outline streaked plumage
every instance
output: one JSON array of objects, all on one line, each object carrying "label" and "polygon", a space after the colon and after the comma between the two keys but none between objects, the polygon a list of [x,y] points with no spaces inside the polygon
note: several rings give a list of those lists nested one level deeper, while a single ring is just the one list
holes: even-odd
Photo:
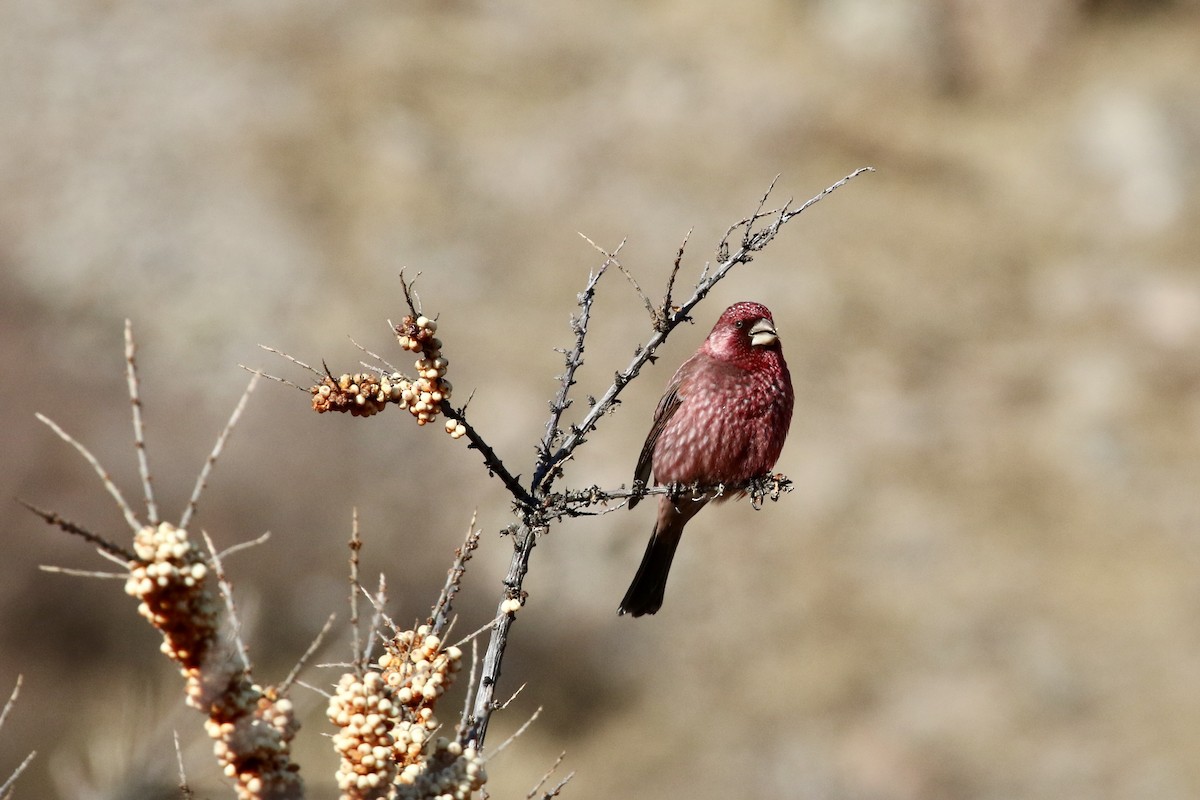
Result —
[{"label": "streaked plumage", "polygon": [[[794,409],[791,380],[769,309],[755,302],[734,303],[724,312],[699,350],[676,371],[656,409],[654,421],[635,468],[635,481],[647,482],[652,475],[657,484],[697,484],[705,486],[738,484],[770,471],[780,455]],[[707,495],[698,499],[661,496],[655,528],[637,573],[620,606],[619,613],[637,616],[655,613],[662,605],[670,565],[685,525],[712,497]]]}]

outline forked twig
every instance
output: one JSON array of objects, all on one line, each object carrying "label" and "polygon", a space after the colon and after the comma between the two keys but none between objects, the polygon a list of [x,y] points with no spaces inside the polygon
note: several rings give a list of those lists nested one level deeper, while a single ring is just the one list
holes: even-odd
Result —
[{"label": "forked twig", "polygon": [[405,268],[402,268],[399,275],[407,306],[414,317],[422,315],[422,308],[420,299],[415,290],[415,284],[422,274],[419,270],[415,277],[410,281],[405,278]]},{"label": "forked twig", "polygon": [[688,230],[678,250],[669,275],[665,293],[661,308],[656,311],[652,308],[650,309],[655,330],[661,329],[672,312],[674,284],[681,267],[682,259],[687,245],[694,230],[694,228]]},{"label": "forked twig", "polygon": [[394,625],[383,610],[387,598],[385,577],[381,572],[379,580],[379,587],[375,596],[371,596],[363,587],[359,588],[372,604],[373,608],[372,620],[368,628],[362,653],[362,661],[364,665],[371,662],[371,654],[375,645],[380,638],[380,630],[385,623],[395,629]]},{"label": "forked twig", "polygon": [[[556,760],[533,788],[526,794],[526,800],[532,800],[541,788],[549,779],[565,759],[566,751],[562,751]],[[552,797],[559,791],[555,789],[553,794],[543,795],[543,798]],[[569,774],[567,780],[571,779]]]}]

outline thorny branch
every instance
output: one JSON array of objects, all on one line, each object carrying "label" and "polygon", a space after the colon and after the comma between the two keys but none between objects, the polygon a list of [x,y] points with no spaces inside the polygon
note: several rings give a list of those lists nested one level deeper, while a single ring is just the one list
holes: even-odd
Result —
[{"label": "thorny branch", "polygon": [[[733,253],[723,258],[717,268],[697,284],[691,296],[676,308],[663,308],[663,323],[640,349],[627,367],[615,376],[614,381],[580,424],[575,427],[558,451],[539,467],[538,473],[546,477],[555,466],[564,462],[585,439],[609,410],[625,386],[638,375],[642,367],[653,358],[655,352],[678,325],[690,319],[690,311],[737,265],[751,262],[754,254],[765,248],[777,235],[782,226],[831,193],[864,172],[873,171],[872,167],[862,167],[826,188],[796,209],[790,211],[786,204],[776,212],[762,212],[769,189],[754,214],[731,228],[722,241],[721,248],[726,250],[729,235],[740,226],[745,228],[740,247]],[[773,214],[775,220],[757,231],[753,226],[760,220]],[[544,487],[534,486],[535,491]]]},{"label": "thorny branch", "polygon": [[504,653],[507,645],[509,631],[515,618],[515,611],[505,611],[510,600],[524,602],[523,582],[528,570],[529,560],[538,534],[545,530],[522,525],[514,534],[514,552],[506,575],[503,581],[504,588],[497,616],[483,661],[481,672],[476,685],[475,703],[468,726],[460,735],[460,741],[473,742],[478,749],[482,747],[492,712],[498,707],[494,699]]},{"label": "thorny branch", "polygon": [[[401,405],[425,424],[441,413],[448,419],[446,431],[456,438],[466,436],[470,447],[479,452],[489,473],[500,479],[512,497],[518,522],[504,532],[512,535],[513,549],[486,652],[474,682],[473,705],[465,715],[457,739],[462,746],[482,748],[491,714],[496,710],[495,692],[512,622],[525,599],[523,584],[537,538],[555,520],[604,512],[610,504],[649,494],[749,494],[756,509],[767,499],[776,500],[792,486],[784,476],[763,475],[741,486],[680,486],[605,490],[598,487],[554,492],[555,482],[563,476],[563,468],[605,415],[613,411],[623,390],[655,356],[658,349],[678,326],[691,320],[691,312],[736,266],[748,263],[776,237],[783,226],[816,203],[871,167],[862,167],[826,188],[795,209],[790,199],[779,208],[766,210],[775,182],[762,195],[753,213],[728,228],[718,245],[718,264],[705,265],[689,297],[677,304],[673,296],[688,239],[684,240],[674,261],[661,304],[655,308],[617,257],[620,247],[605,253],[604,263],[592,273],[578,299],[579,313],[571,318],[573,347],[563,350],[565,365],[532,469],[532,478],[527,488],[466,417],[466,406],[457,408],[444,401],[450,394],[449,382],[442,382],[446,362],[440,355],[441,340],[432,338],[437,323],[424,316],[410,281],[400,276],[411,317],[395,329],[403,348],[426,354],[417,364],[420,379],[430,382],[422,390],[399,374],[388,375],[382,367],[370,367],[377,375],[362,374],[335,376],[314,371],[321,383],[311,389],[316,410],[356,411],[361,415],[372,415],[390,403]],[[563,415],[572,404],[571,391],[581,366],[598,282],[611,265],[616,265],[635,286],[650,316],[651,333],[624,369],[614,374],[613,380],[599,399],[588,398],[590,408],[580,421],[564,430]],[[464,547],[451,573],[450,586],[455,582],[471,549]],[[439,628],[448,622],[441,603],[431,623]],[[739,230],[741,234],[735,246],[730,241]]]},{"label": "thorny branch", "polygon": [[[602,514],[615,509],[608,503],[653,495],[667,495],[677,499],[689,497],[696,498],[748,495],[754,508],[759,510],[767,499],[776,502],[784,495],[791,492],[794,487],[791,480],[780,474],[765,474],[738,486],[729,486],[722,484],[707,486],[695,484],[626,488],[612,490],[596,486],[547,494],[543,501],[544,513],[554,519]],[[587,510],[598,505],[605,507],[598,511]]]},{"label": "thorny branch", "polygon": [[497,454],[465,417],[466,408],[459,409],[447,404],[442,407],[442,412],[446,417],[463,425],[466,431],[465,435],[469,442],[468,449],[475,449],[480,453],[490,474],[499,478],[513,496],[518,507],[529,509],[537,503],[516,477],[511,474]]},{"label": "thorny branch", "polygon": [[[664,301],[661,316],[655,315],[654,332],[623,371],[616,374],[611,385],[580,423],[574,426],[556,452],[540,450],[530,494],[513,492],[520,508],[522,521],[514,537],[514,547],[497,616],[478,680],[476,700],[470,724],[459,739],[482,747],[490,716],[495,709],[494,694],[514,614],[505,610],[512,599],[523,602],[523,583],[537,535],[545,530],[551,520],[562,516],[547,506],[551,487],[561,471],[560,467],[595,428],[601,418],[613,408],[622,390],[654,356],[656,351],[677,326],[690,319],[689,312],[737,265],[747,263],[775,238],[782,226],[857,176],[874,168],[864,166],[834,183],[795,209],[789,210],[790,201],[777,211],[762,211],[775,181],[764,195],[753,215],[730,228],[720,246],[721,262],[711,274],[705,269],[691,296],[677,307],[671,306],[669,294]],[[589,289],[579,297],[584,316],[589,313],[600,271],[589,280]],[[552,417],[564,403],[576,365],[563,376],[561,389],[552,409]],[[741,244],[734,253],[726,255],[728,238],[737,228],[744,228]],[[554,422],[548,425],[545,442],[554,441]],[[755,224],[768,217],[775,218],[764,227],[755,229]],[[577,329],[577,350],[582,355],[582,336]],[[615,257],[611,253],[605,264]]]},{"label": "thorny branch", "polygon": [[546,432],[541,445],[538,467],[532,483],[535,491],[545,476],[542,470],[549,467],[549,452],[562,435],[560,425],[563,413],[573,403],[569,397],[571,387],[575,385],[575,373],[583,363],[583,355],[590,317],[590,313],[598,283],[610,264],[614,263],[619,248],[608,256],[599,269],[591,275],[583,293],[579,296],[580,316],[572,318],[572,327],[576,337],[575,347],[565,355],[565,373],[560,377],[560,386],[557,395],[550,405],[551,414],[546,426]]},{"label": "thorny branch", "polygon": [[[791,482],[782,475],[764,475],[740,485],[635,487],[606,490],[598,486],[557,491],[553,488],[573,454],[619,401],[618,397],[678,326],[690,320],[690,313],[735,266],[748,263],[777,236],[782,226],[870,167],[860,168],[793,209],[790,200],[778,209],[764,210],[775,183],[764,193],[754,213],[730,227],[719,244],[717,266],[705,265],[690,296],[677,306],[672,297],[687,241],[679,248],[660,307],[655,308],[617,257],[619,246],[590,277],[578,300],[580,311],[571,321],[574,345],[563,353],[566,360],[527,488],[465,417],[466,409],[450,406],[451,391],[435,320],[424,317],[412,282],[400,276],[411,316],[393,329],[404,349],[420,354],[417,378],[409,380],[392,369],[335,377],[281,353],[316,376],[319,384],[309,389],[316,411],[345,411],[369,417],[391,402],[406,407],[422,426],[444,414],[451,437],[464,437],[511,493],[518,522],[503,532],[512,536],[513,549],[494,623],[484,657],[473,678],[456,743],[436,739],[434,749],[453,758],[447,768],[460,766],[472,792],[484,782],[480,755],[492,713],[506,706],[495,698],[511,627],[526,598],[523,586],[537,538],[562,518],[602,513],[630,498],[653,494],[700,497],[747,494],[755,508],[792,490]],[[126,590],[140,601],[138,610],[163,634],[163,651],[178,663],[186,679],[188,704],[206,713],[222,769],[237,780],[239,797],[277,800],[301,796],[303,785],[290,755],[297,724],[287,692],[330,628],[332,618],[281,685],[264,688],[253,682],[248,652],[241,638],[232,592],[216,548],[205,533],[206,554],[189,542],[187,531],[210,472],[256,383],[252,379],[203,467],[177,527],[160,519],[147,456],[132,328],[127,322],[125,352],[136,452],[146,508],[146,521],[140,520],[96,457],[54,422],[38,415],[57,435],[81,453],[116,502],[135,536],[132,552],[50,512],[23,504],[47,522],[98,547],[103,555],[129,569]],[[646,304],[652,333],[599,399],[589,398],[590,410],[566,431],[562,421],[580,370],[598,282],[612,264],[626,274]],[[462,656],[456,645],[443,649],[440,637],[451,623],[451,608],[466,565],[480,538],[473,519],[427,626],[398,633],[391,647],[405,635],[401,664],[434,664],[445,671]],[[347,686],[381,672],[366,667],[383,608],[382,581],[366,646],[354,639],[355,672]],[[219,636],[223,615],[234,636],[232,654]],[[416,701],[430,711],[438,693],[426,686]],[[351,579],[357,589],[357,519],[352,545]],[[414,764],[427,762],[421,737],[408,740],[417,747]],[[414,646],[429,652],[425,660],[406,658]],[[0,788],[3,798],[28,760]],[[571,775],[542,796],[555,797]],[[740,229],[739,245],[733,250],[729,240]],[[429,729],[437,731],[437,720],[428,718]],[[357,608],[350,615],[357,630]],[[1,725],[11,703],[0,714]]]},{"label": "thorny branch", "polygon": [[62,517],[57,513],[44,510],[34,506],[22,500],[17,500],[21,505],[43,519],[46,523],[59,528],[65,532],[79,536],[103,551],[119,559],[124,563],[130,563],[136,560],[136,556],[130,551]]},{"label": "thorny branch", "polygon": [[476,514],[473,514],[464,543],[455,552],[455,561],[448,572],[446,581],[429,621],[433,635],[442,636],[449,622],[454,599],[461,587],[461,581],[466,569],[466,563],[477,549],[481,532],[476,526]]},{"label": "thorny branch", "polygon": [[[215,741],[214,752],[225,774],[236,781],[237,796],[243,800],[292,800],[303,795],[298,766],[292,762],[290,745],[297,727],[290,700],[282,696],[288,686],[264,689],[252,680],[249,658],[239,635],[231,588],[221,568],[220,555],[206,533],[207,554],[195,546],[183,525],[176,526],[159,519],[145,447],[133,335],[126,323],[126,366],[139,468],[147,510],[147,521],[140,520],[97,458],[80,442],[42,414],[37,416],[87,460],[121,510],[135,537],[132,552],[52,513],[24,504],[46,521],[99,547],[102,554],[126,568],[125,592],[138,600],[138,610],[163,636],[162,652],[176,662],[185,680],[187,704],[207,715],[207,732]],[[197,479],[197,486],[181,519],[188,520],[192,516],[207,477],[254,384],[252,379]],[[222,639],[218,594],[225,599],[239,659],[233,662]]]}]

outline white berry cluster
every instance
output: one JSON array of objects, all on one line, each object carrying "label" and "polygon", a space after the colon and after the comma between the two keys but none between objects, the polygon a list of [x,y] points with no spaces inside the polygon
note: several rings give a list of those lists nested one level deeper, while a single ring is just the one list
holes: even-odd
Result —
[{"label": "white berry cluster", "polygon": [[[415,363],[417,378],[404,388],[400,405],[408,410],[416,418],[419,425],[424,425],[434,420],[441,411],[441,404],[451,396],[452,386],[445,378],[449,361],[441,355],[442,342],[436,336],[437,322],[422,315],[416,317],[406,316],[395,329],[399,343],[404,350],[421,354]],[[448,421],[446,427],[448,433],[457,439],[466,433],[460,424]]]},{"label": "white berry cluster", "polygon": [[299,727],[291,701],[284,697],[277,697],[272,690],[244,681],[214,703],[204,727],[214,741],[214,752],[225,775],[234,781],[239,800],[287,800],[304,794],[298,767],[290,761],[290,743]]},{"label": "white berry cluster", "polygon": [[422,761],[422,751],[429,742],[430,734],[440,726],[433,713],[436,703],[452,683],[461,666],[462,651],[454,645],[443,650],[440,638],[432,634],[428,625],[422,625],[414,631],[401,631],[389,644],[386,652],[380,656],[378,663],[386,682],[395,692],[395,697],[403,712],[393,733],[396,740],[397,759],[404,765]]},{"label": "white berry cluster", "polygon": [[239,799],[246,800],[280,800],[300,796],[303,787],[296,766],[290,762],[289,745],[298,727],[290,701],[251,683],[245,674],[219,652],[220,599],[208,580],[210,569],[202,553],[189,542],[187,530],[165,523],[141,528],[134,536],[135,561],[130,564],[125,591],[139,600],[139,612],[163,634],[162,651],[177,663],[186,680],[187,704],[207,714],[206,729],[214,741],[214,750],[226,775],[235,780]]},{"label": "white berry cluster", "polygon": [[164,522],[156,526],[143,526],[134,536],[134,549],[137,560],[130,565],[124,591],[139,600],[138,612],[163,634],[161,651],[180,664],[181,672],[189,681],[189,703],[196,707],[199,698],[192,696],[192,684],[205,660],[217,642],[220,607],[217,596],[205,586],[209,568],[202,554],[192,546],[185,530]]},{"label": "white berry cluster", "polygon": [[369,373],[343,374],[336,381],[329,377],[310,389],[313,409],[320,413],[331,411],[348,412],[353,416],[372,416],[385,408],[388,403],[399,403],[408,383],[401,374],[381,375]]},{"label": "white berry cluster", "polygon": [[378,663],[389,683],[399,689],[402,703],[409,704],[403,689],[409,689],[415,698],[433,702],[452,684],[455,675],[461,667],[462,650],[454,645],[444,648],[440,637],[433,634],[431,626],[426,624],[414,630],[401,631],[388,643],[386,652],[379,657]]},{"label": "white berry cluster", "polygon": [[397,800],[468,800],[474,792],[483,787],[487,779],[483,759],[472,746],[463,747],[459,742],[438,737],[422,763],[407,765],[401,774],[396,794]]},{"label": "white berry cluster", "polygon": [[[310,389],[313,409],[319,413],[330,411],[347,412],[354,416],[372,416],[392,403],[408,411],[421,426],[435,420],[443,410],[443,405],[451,396],[453,386],[445,378],[449,362],[441,353],[442,341],[436,337],[437,322],[421,315],[404,317],[394,330],[402,349],[420,355],[415,362],[416,377],[411,379],[399,373],[385,374],[365,373],[343,374],[336,379],[328,375]],[[461,422],[447,420],[445,430],[454,438],[460,438],[468,432]]]},{"label": "white berry cluster", "polygon": [[440,724],[434,713],[436,705],[461,668],[462,652],[455,646],[446,647],[426,624],[414,630],[400,632],[391,640],[375,666],[360,678],[352,674],[343,675],[328,706],[329,717],[340,729],[333,742],[343,760],[337,776],[342,800],[364,800],[391,796],[401,798],[467,798],[486,781],[482,758],[474,749],[434,735]]},{"label": "white berry cluster", "polygon": [[394,757],[394,742],[391,732],[397,718],[398,709],[394,701],[394,693],[380,672],[369,671],[360,679],[350,672],[342,676],[329,703],[327,716],[340,730],[333,738],[334,745],[342,759],[336,776],[340,792],[340,800],[371,800],[388,797],[397,769]]}]

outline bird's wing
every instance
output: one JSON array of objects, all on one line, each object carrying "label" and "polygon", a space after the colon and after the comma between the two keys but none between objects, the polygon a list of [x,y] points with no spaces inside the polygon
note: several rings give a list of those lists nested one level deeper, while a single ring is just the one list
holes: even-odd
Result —
[{"label": "bird's wing", "polygon": [[[644,486],[648,485],[652,468],[653,455],[658,439],[668,422],[683,402],[679,392],[681,382],[677,375],[660,401],[655,412],[653,424],[639,456],[634,475],[635,484],[639,482]],[[640,497],[635,496],[630,498],[629,507],[633,508],[639,501]]]}]

